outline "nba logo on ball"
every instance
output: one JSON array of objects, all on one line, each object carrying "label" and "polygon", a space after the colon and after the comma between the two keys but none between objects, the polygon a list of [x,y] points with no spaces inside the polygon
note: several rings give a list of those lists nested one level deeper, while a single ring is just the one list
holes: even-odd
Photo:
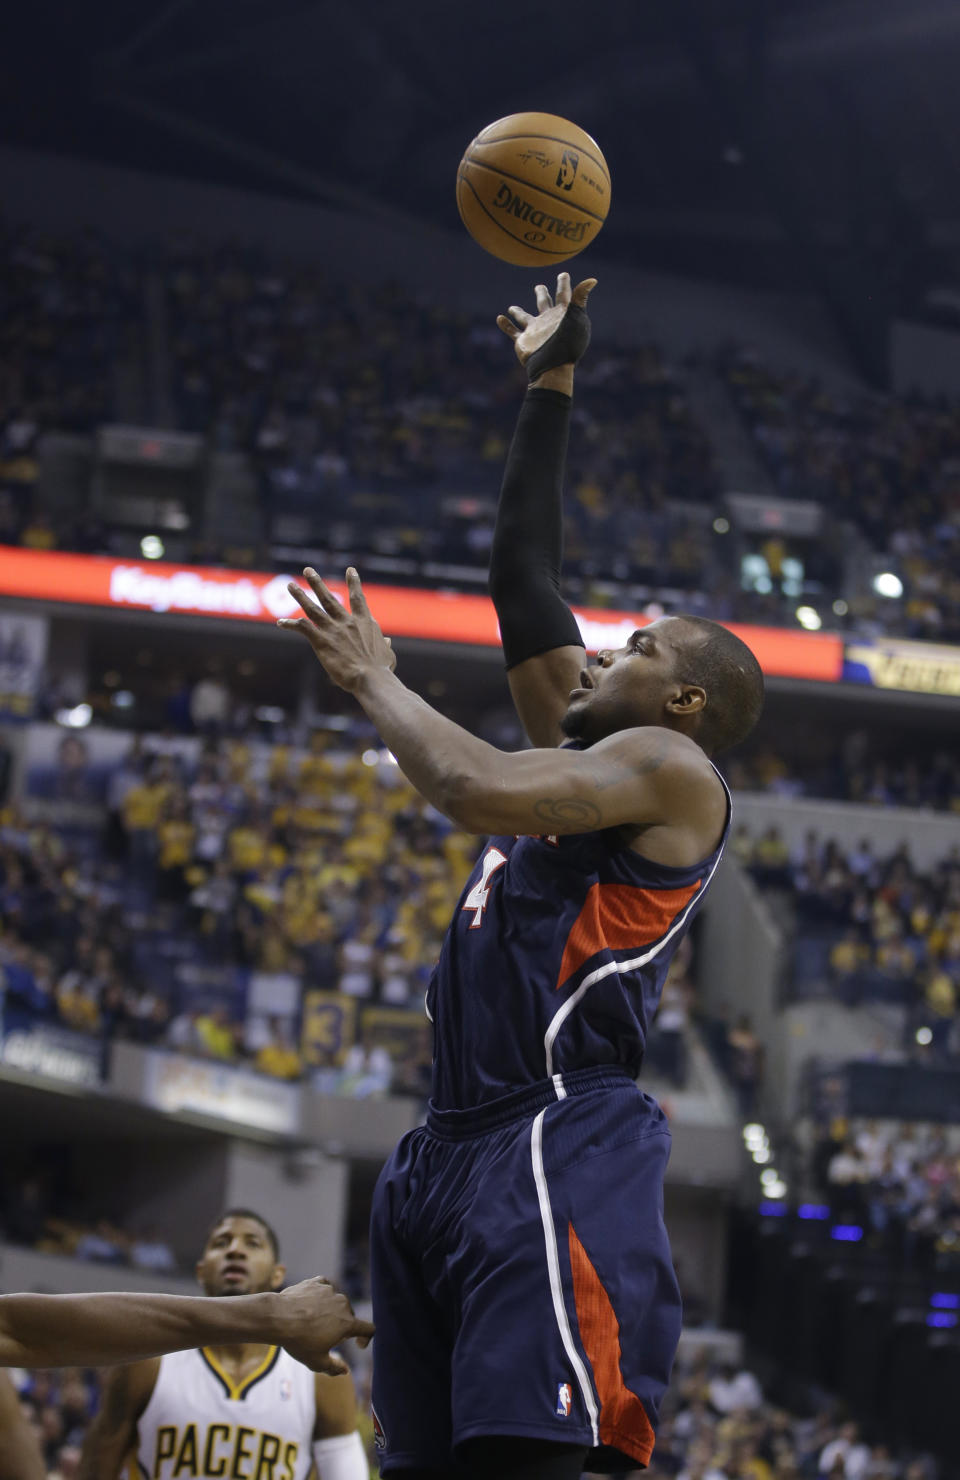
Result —
[{"label": "nba logo on ball", "polygon": [[572,1401],[572,1391],[569,1383],[563,1382],[558,1385],[557,1394],[556,1415],[565,1418],[570,1416]]}]

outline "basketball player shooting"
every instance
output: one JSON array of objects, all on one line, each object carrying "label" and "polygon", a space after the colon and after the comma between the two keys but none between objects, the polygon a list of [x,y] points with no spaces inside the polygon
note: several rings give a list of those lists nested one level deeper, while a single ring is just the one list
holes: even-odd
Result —
[{"label": "basketball player shooting", "polygon": [[[115,1370],[106,1382],[100,1411],[85,1437],[79,1480],[119,1480],[131,1451],[135,1451],[140,1473],[158,1480],[181,1477],[235,1476],[239,1480],[303,1480],[316,1474],[319,1480],[367,1480],[369,1471],[356,1424],[358,1402],[347,1367],[334,1359],[327,1375],[316,1373],[275,1344],[220,1341]],[[211,1230],[195,1272],[206,1296],[218,1301],[254,1297],[278,1290],[284,1277],[276,1235],[263,1217],[246,1209],[225,1212]]]},{"label": "basketball player shooting", "polygon": [[588,279],[573,290],[564,272],[554,300],[539,286],[534,316],[517,307],[497,320],[527,371],[529,386],[506,462],[489,574],[514,702],[535,748],[512,755],[491,747],[435,711],[396,678],[394,655],[367,607],[356,571],[347,571],[350,610],[343,608],[314,571],[306,571],[310,592],[290,586],[305,615],[280,624],[306,636],[330,678],[357,698],[415,788],[460,827],[489,836],[447,933],[426,999],[435,1037],[432,1097],[425,1125],[404,1136],[380,1176],[371,1216],[371,1274],[377,1333],[372,1397],[384,1474],[418,1480],[467,1475],[505,1480],[571,1480],[585,1469],[608,1472],[647,1465],[680,1331],[681,1309],[661,1208],[670,1133],[661,1110],[634,1082],[668,966],[717,867],[730,823],[730,795],[711,757],[747,736],[762,707],[763,677],[751,651],[724,627],[698,618],[670,617],[646,625],[588,669],[578,625],[558,592],[562,545],[562,487],[576,363],[589,344]]}]

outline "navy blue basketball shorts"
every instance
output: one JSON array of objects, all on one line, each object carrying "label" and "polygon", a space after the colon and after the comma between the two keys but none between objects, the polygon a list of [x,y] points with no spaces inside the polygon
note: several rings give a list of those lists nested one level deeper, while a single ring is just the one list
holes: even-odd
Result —
[{"label": "navy blue basketball shorts", "polygon": [[663,1218],[663,1178],[671,1144],[665,1116],[624,1073],[588,1069],[547,1081],[475,1111],[429,1111],[427,1123],[404,1136],[377,1181],[371,1221],[371,1279],[376,1332],[372,1399],[381,1473],[418,1467],[443,1469],[464,1441],[482,1436],[520,1436],[585,1446],[591,1451],[586,1468],[603,1473],[647,1464],[680,1333],[681,1305]]}]

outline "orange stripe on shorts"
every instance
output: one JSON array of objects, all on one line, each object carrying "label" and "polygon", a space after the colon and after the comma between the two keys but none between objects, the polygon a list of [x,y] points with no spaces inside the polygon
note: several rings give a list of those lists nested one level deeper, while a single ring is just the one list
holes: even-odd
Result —
[{"label": "orange stripe on shorts", "polygon": [[624,1382],[620,1367],[621,1352],[619,1323],[608,1294],[571,1223],[569,1229],[569,1249],[573,1279],[574,1300],[582,1343],[591,1366],[600,1403],[599,1432],[600,1441],[625,1453],[644,1465],[648,1464],[654,1447],[654,1432],[641,1400]]}]

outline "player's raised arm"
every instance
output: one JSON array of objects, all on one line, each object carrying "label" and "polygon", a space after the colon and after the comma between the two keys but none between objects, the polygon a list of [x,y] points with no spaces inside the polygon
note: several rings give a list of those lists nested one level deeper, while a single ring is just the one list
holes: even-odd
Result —
[{"label": "player's raised arm", "polygon": [[590,327],[584,306],[596,280],[586,279],[572,290],[568,273],[559,274],[555,302],[544,285],[536,286],[536,316],[516,306],[497,318],[498,327],[512,339],[518,357],[531,382],[519,414],[504,473],[491,554],[489,587],[498,615],[511,692],[522,723],[534,745],[557,745],[561,738],[560,722],[585,657],[579,628],[559,591],[563,540],[563,483],[572,404],[574,367],[589,343]]},{"label": "player's raised arm", "polygon": [[15,1294],[0,1296],[0,1366],[96,1366],[135,1360],[216,1343],[265,1342],[283,1345],[295,1358],[316,1370],[340,1374],[346,1365],[328,1355],[332,1346],[352,1336],[364,1343],[373,1335],[373,1326],[355,1316],[346,1297],[325,1280],[311,1279],[280,1292],[218,1298],[130,1293],[78,1295]]}]

